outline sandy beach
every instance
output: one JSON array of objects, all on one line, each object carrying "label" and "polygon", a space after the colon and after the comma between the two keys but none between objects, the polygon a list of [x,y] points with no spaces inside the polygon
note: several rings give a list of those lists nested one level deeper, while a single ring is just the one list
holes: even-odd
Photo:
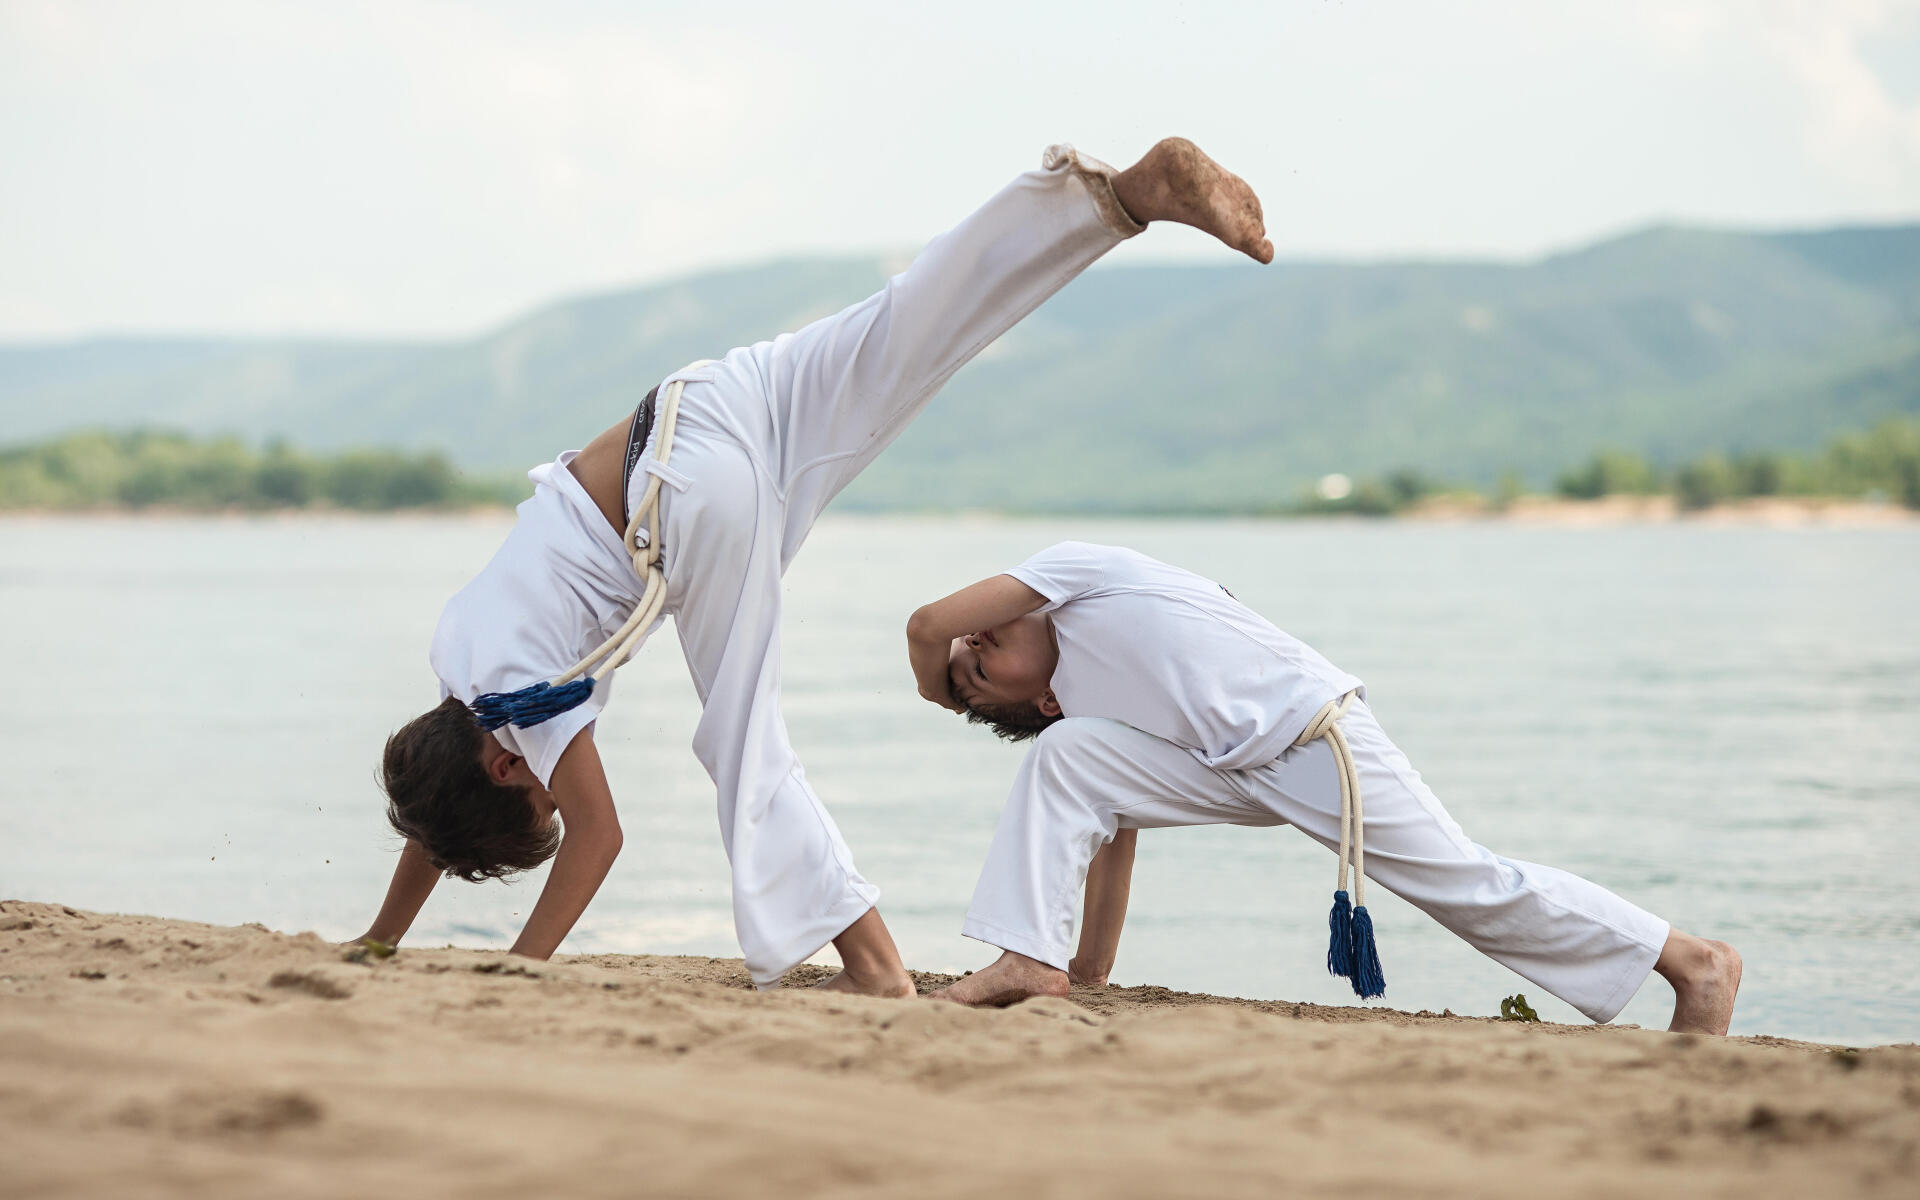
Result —
[{"label": "sandy beach", "polygon": [[1624,1027],[1590,1028],[1218,998],[1151,987],[1110,988],[983,1013],[934,1002],[880,1002],[807,991],[825,971],[802,967],[780,993],[754,994],[738,960],[599,955],[536,963],[495,952],[405,947],[391,960],[351,962],[323,939],[14,901],[0,904],[0,1191],[8,1196],[666,1195],[670,1196],[1269,1195],[1300,1189],[1351,1196],[1910,1195],[1920,1163],[1920,1045],[1848,1050],[1770,1038],[1716,1040]]}]

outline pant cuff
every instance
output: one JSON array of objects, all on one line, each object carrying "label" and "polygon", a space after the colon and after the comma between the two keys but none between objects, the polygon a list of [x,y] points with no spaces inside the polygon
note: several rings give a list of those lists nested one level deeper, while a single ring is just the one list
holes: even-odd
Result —
[{"label": "pant cuff", "polygon": [[1652,971],[1672,927],[1662,920],[1660,936],[1650,945],[1643,943],[1638,947],[1632,961],[1611,994],[1597,1006],[1583,1011],[1594,1022],[1603,1024],[1611,1022],[1631,999]]},{"label": "pant cuff", "polygon": [[[823,948],[875,906],[880,893],[879,888],[861,879],[849,892],[846,898],[818,925],[776,953],[766,955],[760,960],[746,963],[756,990],[769,991],[779,987],[786,973]],[[823,938],[817,931],[828,927],[833,931]]]},{"label": "pant cuff", "polygon": [[1130,238],[1144,231],[1146,226],[1133,218],[1120,203],[1112,184],[1115,169],[1098,159],[1081,153],[1068,143],[1050,145],[1043,154],[1042,167],[1049,171],[1070,170],[1082,180],[1103,222],[1111,232],[1122,238]]},{"label": "pant cuff", "polygon": [[1007,930],[969,916],[963,924],[962,931],[963,936],[1031,958],[1063,971],[1067,970],[1070,956],[1066,951],[1036,938]]}]

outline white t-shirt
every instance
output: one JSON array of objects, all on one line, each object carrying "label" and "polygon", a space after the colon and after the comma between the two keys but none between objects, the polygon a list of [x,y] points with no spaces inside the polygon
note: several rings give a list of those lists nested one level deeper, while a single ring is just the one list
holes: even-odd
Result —
[{"label": "white t-shirt", "polygon": [[[567,466],[578,452],[570,451],[528,472],[535,494],[519,506],[516,526],[484,569],[446,603],[433,638],[429,660],[445,694],[469,703],[483,693],[512,691],[559,675],[618,629],[639,601],[644,586],[616,532]],[[607,702],[612,676],[602,679],[585,703],[548,721],[528,728],[504,726],[493,734],[508,750],[523,757],[543,785],[550,785],[552,771],[574,736],[592,724]]]},{"label": "white t-shirt", "polygon": [[1066,541],[1041,552],[1007,573],[1043,595],[1060,654],[1050,685],[1065,715],[1112,718],[1191,750],[1200,761],[1217,769],[1246,769],[1267,763],[1286,751],[1323,705],[1362,684],[1244,605],[1215,582],[1125,548]]}]

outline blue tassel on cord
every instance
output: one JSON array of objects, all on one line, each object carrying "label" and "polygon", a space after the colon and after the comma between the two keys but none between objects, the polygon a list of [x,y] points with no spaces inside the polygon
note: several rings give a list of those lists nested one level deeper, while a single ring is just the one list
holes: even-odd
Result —
[{"label": "blue tassel on cord", "polygon": [[544,681],[510,693],[487,693],[476,698],[469,706],[476,722],[485,730],[491,731],[508,724],[523,728],[540,724],[580,705],[590,697],[594,688],[594,680],[584,676],[559,686]]},{"label": "blue tassel on cord", "polygon": [[1345,977],[1353,974],[1352,952],[1352,910],[1348,893],[1344,890],[1336,890],[1329,918],[1330,939],[1327,960],[1327,968],[1331,975]]},{"label": "blue tassel on cord", "polygon": [[1363,999],[1378,997],[1384,993],[1385,986],[1384,977],[1377,952],[1371,918],[1364,906],[1358,906],[1352,911],[1352,982],[1355,993]]}]

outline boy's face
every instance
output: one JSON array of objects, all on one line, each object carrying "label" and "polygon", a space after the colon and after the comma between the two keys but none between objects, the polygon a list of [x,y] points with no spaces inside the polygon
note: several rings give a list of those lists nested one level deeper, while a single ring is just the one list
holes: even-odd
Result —
[{"label": "boy's face", "polygon": [[1049,686],[1059,656],[1046,615],[1032,612],[999,626],[954,639],[949,655],[949,681],[956,698],[970,707],[1030,703],[1039,704],[1043,712],[1054,706]]},{"label": "boy's face", "polygon": [[550,821],[558,809],[549,790],[542,784],[523,758],[506,750],[493,735],[489,734],[480,740],[480,752],[482,765],[493,782],[504,785],[518,786],[524,789],[528,801],[540,822]]}]

